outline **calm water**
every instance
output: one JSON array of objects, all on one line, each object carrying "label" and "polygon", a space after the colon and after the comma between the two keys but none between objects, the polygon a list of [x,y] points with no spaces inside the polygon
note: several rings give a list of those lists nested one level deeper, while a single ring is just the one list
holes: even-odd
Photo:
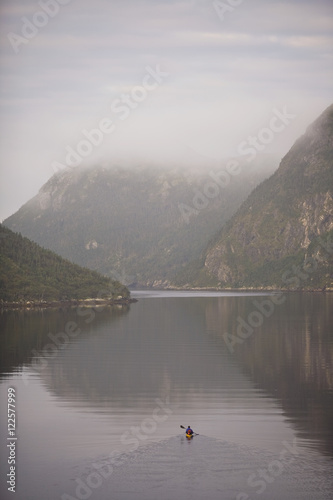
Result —
[{"label": "calm water", "polygon": [[[16,428],[15,455],[17,499],[99,499],[127,500],[220,499],[318,500],[333,499],[333,294],[293,294],[279,295],[169,292],[134,292],[139,301],[129,306],[108,308],[7,312],[0,315],[1,337],[0,423],[1,437],[1,498],[13,498],[6,485],[8,471],[7,396],[8,387],[16,390]],[[188,441],[179,425],[189,424],[199,435]]]}]

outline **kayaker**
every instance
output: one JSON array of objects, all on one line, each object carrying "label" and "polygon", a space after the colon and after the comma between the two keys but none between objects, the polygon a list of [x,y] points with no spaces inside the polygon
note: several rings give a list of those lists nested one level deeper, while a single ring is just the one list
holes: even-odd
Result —
[{"label": "kayaker", "polygon": [[188,428],[186,430],[186,434],[188,435],[192,435],[193,433],[193,431],[189,425]]}]

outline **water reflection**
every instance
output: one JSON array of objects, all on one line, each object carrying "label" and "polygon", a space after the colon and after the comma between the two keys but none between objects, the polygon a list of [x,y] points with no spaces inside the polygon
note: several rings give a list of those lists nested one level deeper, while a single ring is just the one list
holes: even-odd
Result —
[{"label": "water reflection", "polygon": [[[277,408],[282,408],[285,416],[298,432],[299,436],[320,444],[322,451],[333,456],[332,424],[333,420],[333,337],[333,296],[326,294],[288,294],[284,303],[276,308],[249,337],[235,346],[235,353],[230,353],[224,339],[225,332],[236,335],[238,317],[246,320],[254,309],[253,300],[264,301],[265,297],[238,296],[208,297],[166,297],[162,299],[144,298],[128,307],[106,308],[96,314],[92,321],[88,322],[89,316],[78,315],[77,310],[28,312],[8,312],[0,316],[1,336],[1,367],[3,377],[29,363],[37,371],[47,390],[72,407],[79,405],[95,412],[112,412],[121,416],[128,412],[142,412],[144,408],[151,408],[155,399],[169,397],[173,403],[181,403],[183,409],[197,407],[211,415],[213,423],[218,422],[222,411],[226,413],[232,405],[233,416],[239,411],[249,420],[256,418],[252,408],[255,404],[258,416],[263,410],[277,413]],[[54,355],[49,356],[44,366],[37,368],[35,350],[40,353],[50,341],[49,333],[63,332],[69,323],[75,323],[82,332]],[[267,399],[267,395],[275,399],[276,409]],[[245,412],[250,407],[253,414]]]},{"label": "water reflection", "polygon": [[[253,333],[241,343],[234,343],[234,354],[243,370],[257,385],[276,397],[281,404],[288,418],[298,430],[299,436],[320,442],[324,451],[333,456],[333,296],[329,294],[287,294],[284,303],[275,307],[273,313],[263,321],[262,325],[254,329]],[[237,318],[243,318],[246,323],[252,311],[257,310],[252,300],[240,298],[219,299],[217,308],[212,304],[208,304],[206,308],[207,328],[222,340],[226,332],[237,336]]]},{"label": "water reflection", "polygon": [[46,357],[53,351],[50,347],[44,354],[44,349],[47,345],[60,346],[66,339],[61,337],[61,333],[65,332],[66,325],[70,324],[74,332],[74,326],[81,334],[74,339],[73,336],[70,340],[76,341],[81,338],[92,334],[98,325],[116,322],[118,318],[129,312],[129,305],[109,306],[91,308],[62,308],[31,310],[19,310],[7,311],[0,313],[0,379],[6,377],[15,371],[20,371],[24,365],[30,363],[35,356]]},{"label": "water reflection", "polygon": [[238,386],[238,370],[232,363],[222,362],[220,356],[216,356],[215,342],[205,336],[205,316],[191,299],[180,302],[171,299],[161,302],[142,301],[139,305],[131,305],[131,314],[115,323],[94,324],[93,335],[88,335],[71,344],[57,359],[49,359],[47,367],[40,372],[43,380],[53,393],[77,404],[91,405],[98,411],[96,403],[100,403],[100,408],[107,406],[111,408],[141,407],[159,397],[172,397],[173,401],[190,399],[200,393],[208,394],[212,392],[232,391],[233,385]]}]

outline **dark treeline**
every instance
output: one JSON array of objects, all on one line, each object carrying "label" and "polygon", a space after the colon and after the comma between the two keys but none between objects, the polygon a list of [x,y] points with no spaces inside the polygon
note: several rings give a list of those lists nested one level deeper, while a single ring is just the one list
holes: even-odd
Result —
[{"label": "dark treeline", "polygon": [[0,300],[7,301],[45,301],[54,300],[58,301],[101,297],[104,298],[129,297],[129,290],[121,284],[94,271],[76,265],[52,252],[41,247],[20,234],[14,233],[0,224]]}]

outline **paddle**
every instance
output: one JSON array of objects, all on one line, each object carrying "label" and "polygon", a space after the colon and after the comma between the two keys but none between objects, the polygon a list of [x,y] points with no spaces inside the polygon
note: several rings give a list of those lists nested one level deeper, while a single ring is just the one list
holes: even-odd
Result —
[{"label": "paddle", "polygon": [[[187,428],[182,425],[180,425],[181,428],[186,430]],[[199,434],[193,431],[193,435],[199,435]]]}]

